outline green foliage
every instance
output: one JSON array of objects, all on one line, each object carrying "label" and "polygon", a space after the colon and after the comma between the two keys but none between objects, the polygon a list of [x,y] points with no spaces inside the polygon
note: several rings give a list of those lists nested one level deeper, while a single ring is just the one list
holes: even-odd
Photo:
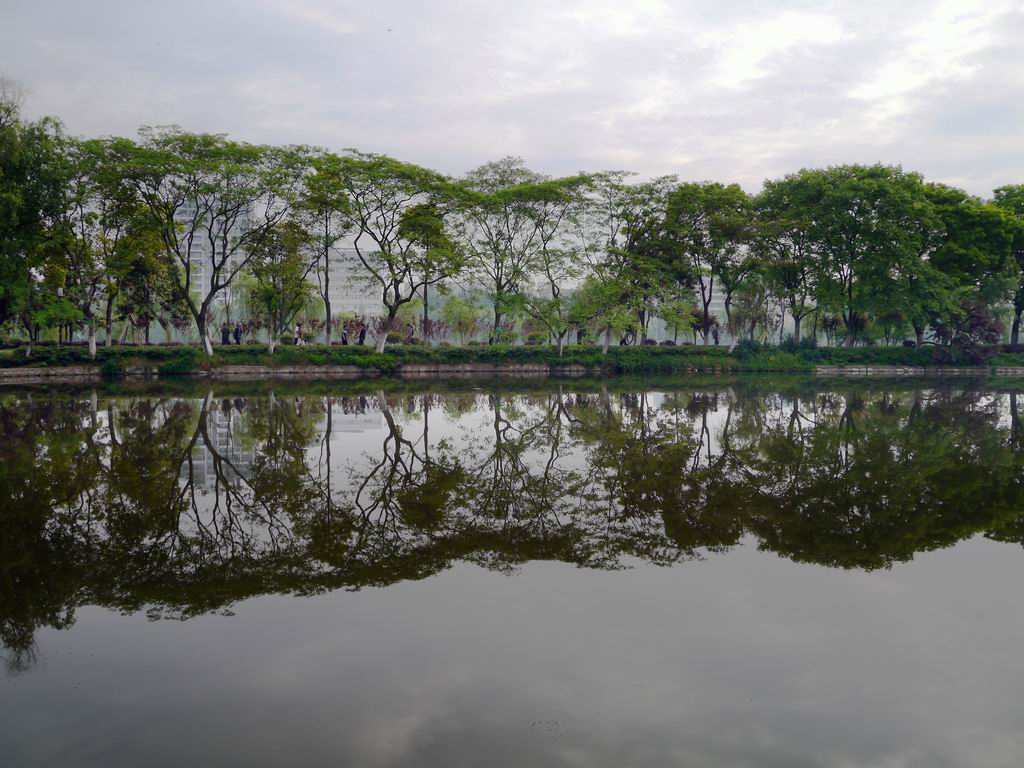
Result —
[{"label": "green foliage", "polygon": [[[554,367],[577,366],[614,373],[661,373],[703,371],[751,371],[808,372],[818,365],[845,366],[1018,366],[1024,353],[1008,352],[991,357],[995,350],[981,356],[970,348],[928,345],[920,348],[874,346],[862,347],[813,347],[808,341],[774,348],[752,340],[741,341],[731,354],[725,347],[684,346],[611,346],[606,355],[595,345],[567,345],[562,356],[550,345],[490,345],[470,344],[460,347],[396,343],[381,354],[370,347],[332,345],[282,346],[272,356],[264,345],[216,346],[214,357],[208,361],[198,348],[174,346],[100,348],[96,359],[102,370],[118,376],[128,365],[156,365],[162,375],[181,375],[197,371],[207,365],[311,366],[354,366],[392,375],[404,364],[536,364]],[[90,364],[85,346],[40,345],[30,358],[19,348],[0,350],[0,367],[56,366]]]}]

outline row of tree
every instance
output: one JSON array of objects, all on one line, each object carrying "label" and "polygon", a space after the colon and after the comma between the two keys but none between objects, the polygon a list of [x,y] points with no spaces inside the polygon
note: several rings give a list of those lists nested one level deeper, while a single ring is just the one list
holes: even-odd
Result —
[{"label": "row of tree", "polygon": [[490,163],[457,180],[383,155],[245,144],[220,135],[186,133],[176,128],[141,128],[138,138],[72,139],[53,118],[29,123],[19,116],[17,92],[8,86],[0,96],[0,325],[35,342],[46,328],[84,332],[94,354],[100,327],[111,344],[115,320],[136,327],[193,328],[209,354],[215,305],[232,286],[244,286],[249,310],[274,343],[319,294],[326,343],[332,335],[331,266],[343,244],[354,250],[363,282],[381,299],[382,315],[374,324],[378,351],[414,305],[428,327],[434,293],[458,290],[487,306],[489,341],[508,341],[518,321],[562,347],[571,337],[641,343],[656,316],[672,331],[718,342],[721,321],[711,309],[714,296],[723,299],[725,328],[733,339],[777,333],[788,316],[797,342],[807,328],[850,345],[867,339],[977,345],[999,341],[1007,319],[1017,344],[1024,297],[1024,184],[1000,187],[989,202],[893,166],[842,166],[801,171],[766,183],[756,196],[733,184],[681,182],[672,175],[638,183],[626,172],[585,173],[553,179],[531,171],[516,157]]}]

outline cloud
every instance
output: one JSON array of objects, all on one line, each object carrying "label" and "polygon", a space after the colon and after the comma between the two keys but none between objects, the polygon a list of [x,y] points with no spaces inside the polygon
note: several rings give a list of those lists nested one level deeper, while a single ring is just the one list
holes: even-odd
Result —
[{"label": "cloud", "polygon": [[365,147],[457,174],[504,154],[519,154],[545,173],[628,167],[644,175],[671,174],[739,182],[755,190],[762,180],[806,166],[843,162],[895,162],[984,195],[999,184],[1021,180],[1020,111],[1024,89],[1024,54],[1017,43],[1024,29],[1024,7],[1014,0],[878,0],[818,2],[740,0],[734,3],[592,0],[421,3],[414,0],[384,0],[370,5],[328,0],[263,0],[153,4],[115,0],[89,4],[58,0],[43,4],[15,0],[0,31],[0,72],[30,85],[30,112],[60,115],[74,134],[132,134],[139,124],[175,122],[193,130],[223,131],[246,140]]}]

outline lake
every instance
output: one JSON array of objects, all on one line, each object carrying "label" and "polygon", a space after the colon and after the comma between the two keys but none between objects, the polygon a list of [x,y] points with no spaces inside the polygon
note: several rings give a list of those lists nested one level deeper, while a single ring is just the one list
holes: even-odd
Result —
[{"label": "lake", "polygon": [[0,713],[0,751],[5,766],[351,765],[356,766],[1018,766],[1024,764],[1024,616],[1019,589],[1024,582],[1024,388],[1005,381],[846,381],[711,377],[566,381],[125,386],[118,390],[0,390]]}]

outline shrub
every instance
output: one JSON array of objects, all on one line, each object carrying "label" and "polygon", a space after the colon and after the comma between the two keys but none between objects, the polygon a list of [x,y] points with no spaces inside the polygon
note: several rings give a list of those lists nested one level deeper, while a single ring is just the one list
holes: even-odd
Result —
[{"label": "shrub", "polygon": [[112,355],[104,359],[100,366],[101,375],[106,379],[114,379],[122,377],[125,371],[123,360],[118,355]]},{"label": "shrub", "polygon": [[751,339],[742,339],[735,346],[733,353],[739,360],[743,360],[753,355],[759,354],[764,350],[764,346],[758,341]]},{"label": "shrub", "polygon": [[676,346],[676,342],[670,339],[667,339],[661,342],[661,346],[672,347]]},{"label": "shrub", "polygon": [[175,354],[160,365],[159,370],[159,375],[180,375],[187,374],[199,368],[200,358],[200,354],[199,349],[187,348],[175,350]]},{"label": "shrub", "polygon": [[658,342],[654,339],[650,338],[644,338],[641,344],[648,346],[657,346]]}]

